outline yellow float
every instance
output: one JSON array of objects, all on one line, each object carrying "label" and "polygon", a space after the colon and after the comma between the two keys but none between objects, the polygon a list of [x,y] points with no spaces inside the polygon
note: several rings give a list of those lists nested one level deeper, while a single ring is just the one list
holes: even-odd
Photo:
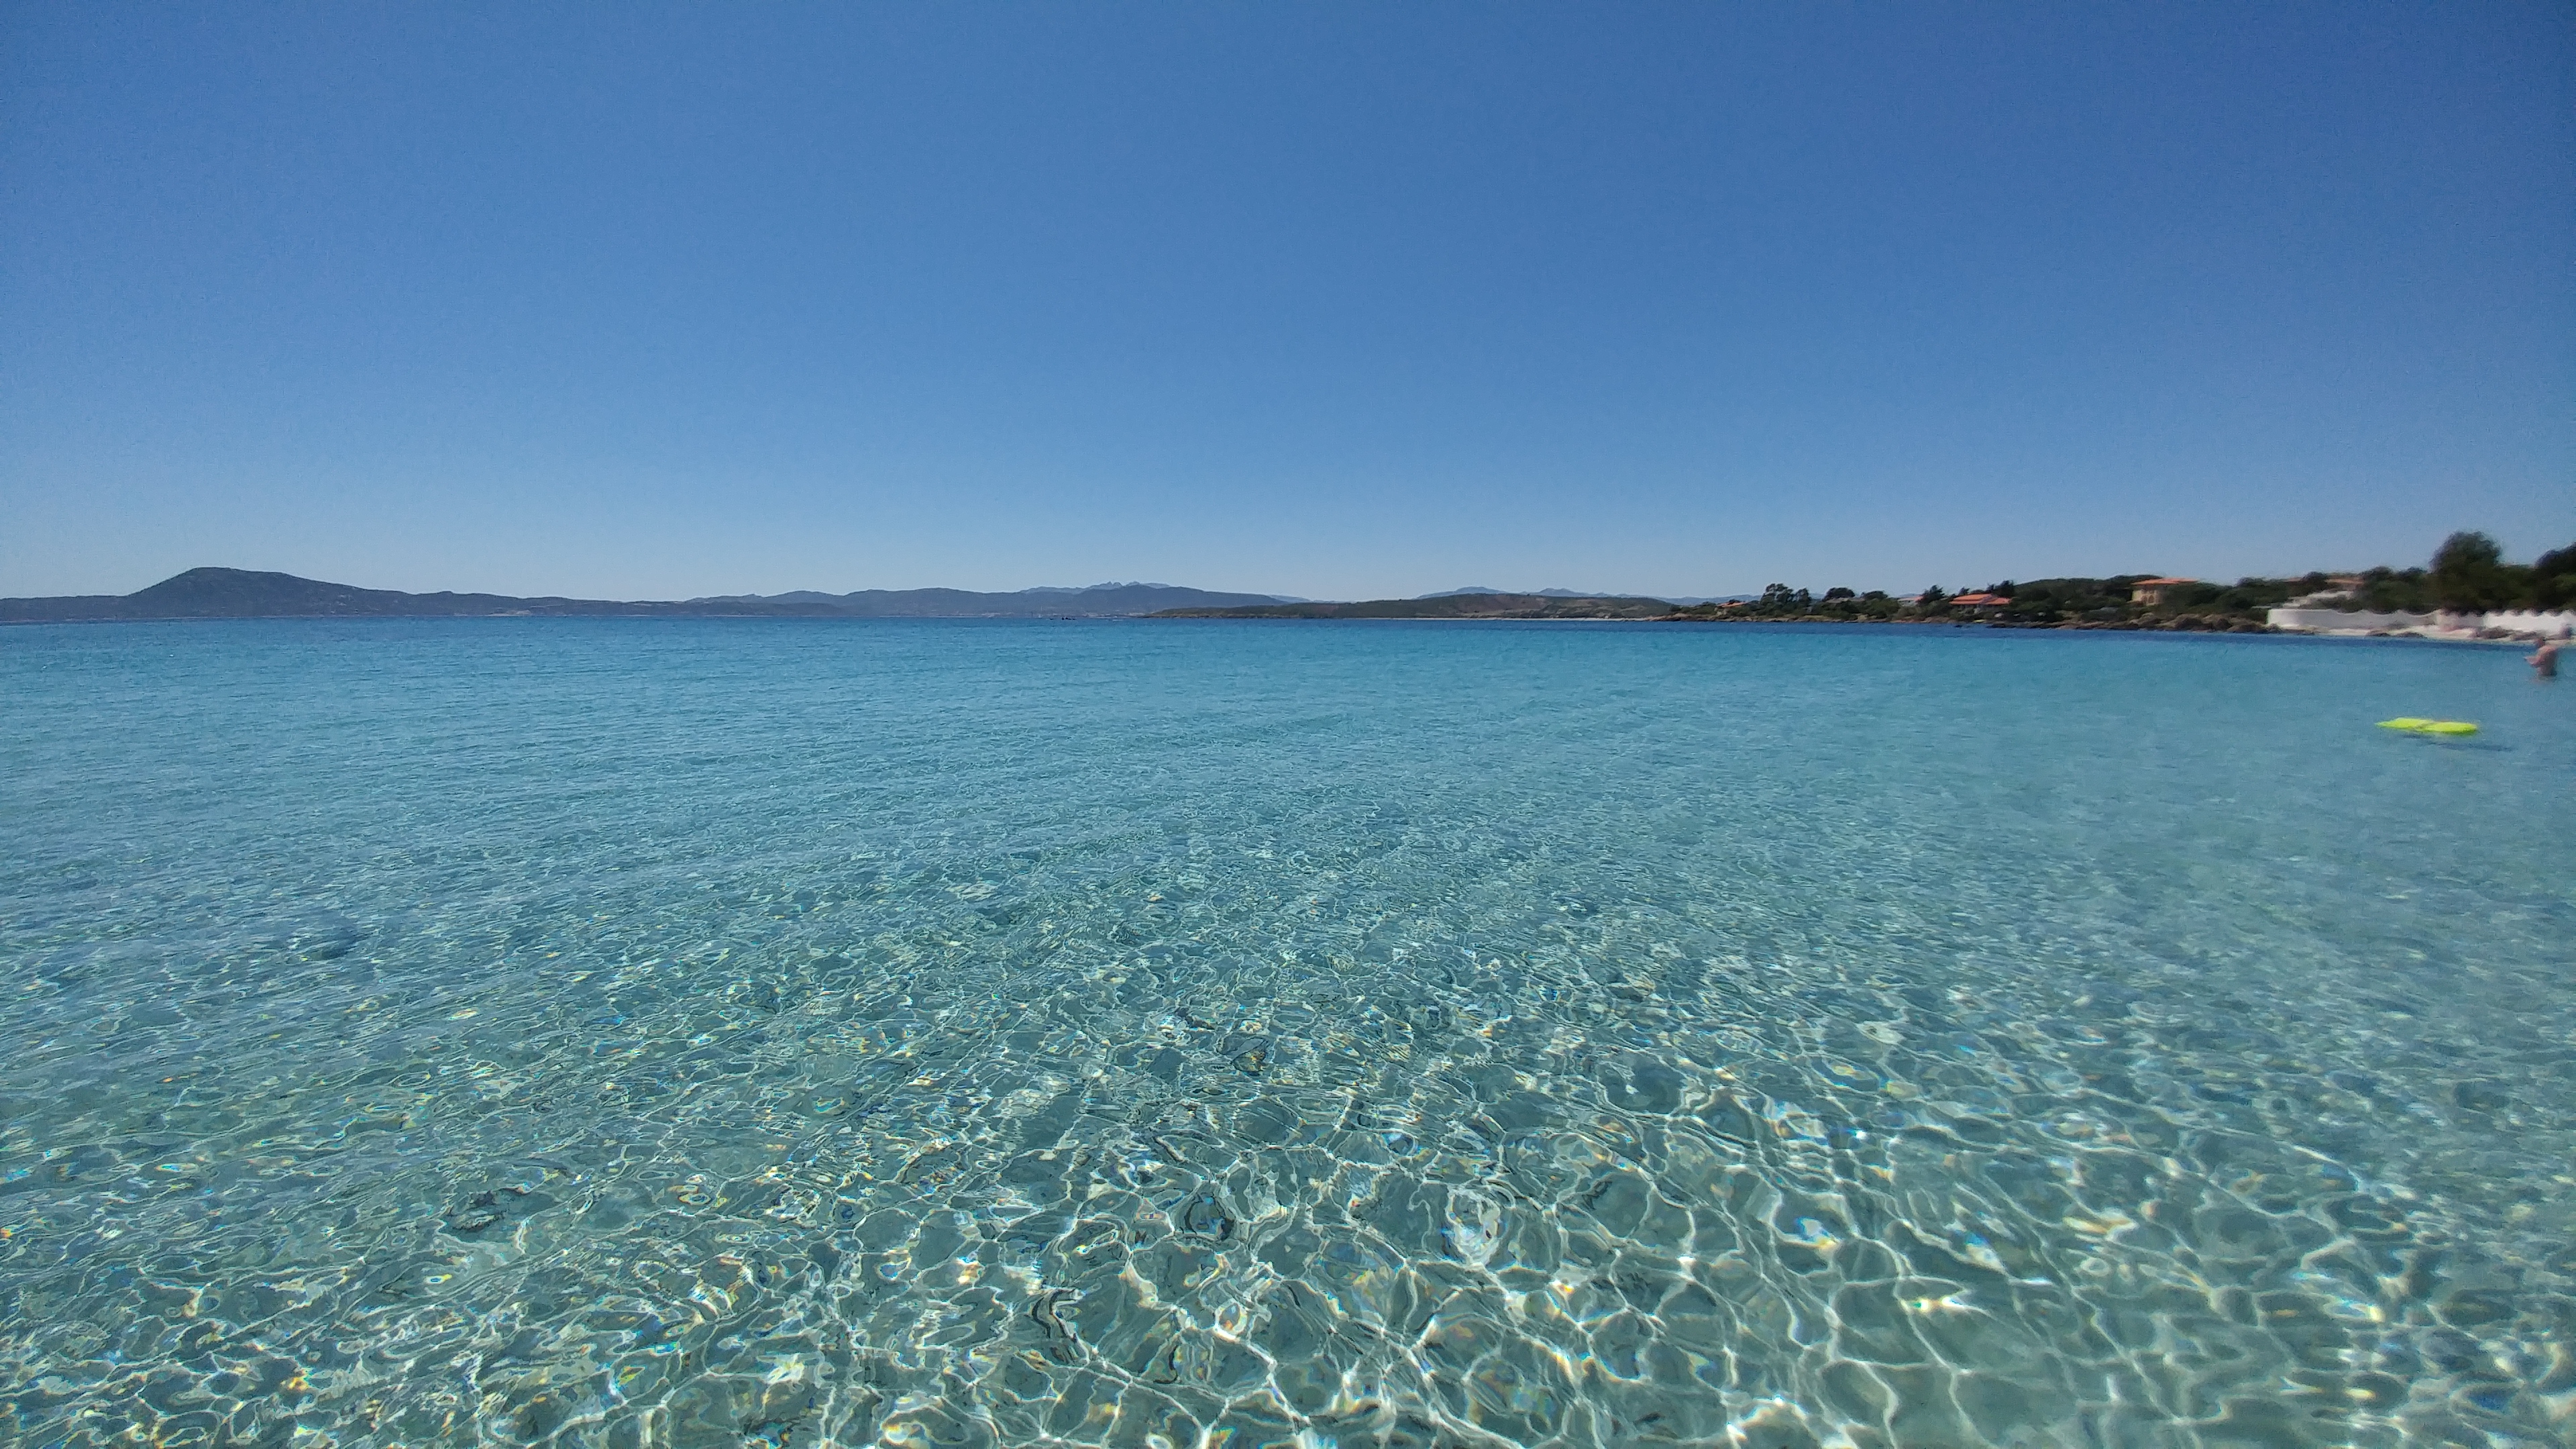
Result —
[{"label": "yellow float", "polygon": [[2426,719],[2411,717],[2400,717],[2379,722],[2379,727],[2429,735],[2447,735],[2451,736],[2470,735],[2478,732],[2479,726],[2472,722]]}]

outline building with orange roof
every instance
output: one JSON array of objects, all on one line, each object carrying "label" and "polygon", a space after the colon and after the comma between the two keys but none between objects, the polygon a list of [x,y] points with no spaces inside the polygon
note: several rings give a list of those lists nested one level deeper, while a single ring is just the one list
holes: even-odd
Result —
[{"label": "building with orange roof", "polygon": [[2131,603],[2150,607],[2161,605],[2166,589],[2198,582],[2194,579],[2174,577],[2141,579],[2132,584]]}]

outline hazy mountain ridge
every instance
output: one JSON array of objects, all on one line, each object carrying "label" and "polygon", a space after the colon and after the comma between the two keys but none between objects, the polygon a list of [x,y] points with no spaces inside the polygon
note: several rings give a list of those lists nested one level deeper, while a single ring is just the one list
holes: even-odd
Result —
[{"label": "hazy mountain ridge", "polygon": [[[1482,586],[1465,586],[1413,597],[1421,601],[1475,595],[1501,595],[1561,599],[1596,599],[1649,597],[1671,604],[1690,605],[1748,600],[1758,597],[1752,593],[1714,596],[1626,596],[1607,591],[1587,591],[1558,588],[1514,591]],[[1282,598],[1281,603],[1303,603],[1309,600]]]},{"label": "hazy mountain ridge", "polygon": [[1465,586],[1416,596],[1424,600],[1476,595],[1512,595],[1554,598],[1594,598],[1612,596],[1602,591],[1580,591],[1562,588],[1547,588],[1535,590],[1507,590],[1484,586]]},{"label": "hazy mountain ridge", "polygon": [[982,592],[940,588],[904,590],[861,590],[835,595],[807,591],[771,596],[748,595],[689,601],[693,603],[755,603],[786,602],[828,606],[837,612],[866,617],[1128,617],[1179,608],[1217,608],[1269,605],[1293,601],[1274,595],[1220,592],[1157,583],[1131,582],[1074,587],[1044,586],[1010,592]]},{"label": "hazy mountain ridge", "polygon": [[1670,601],[1638,596],[1573,596],[1558,594],[1513,594],[1494,592],[1464,592],[1419,598],[1171,609],[1152,616],[1157,618],[1310,619],[1614,619],[1663,618],[1675,612]]},{"label": "hazy mountain ridge", "polygon": [[449,592],[408,593],[306,579],[283,573],[201,566],[127,595],[0,598],[0,622],[67,622],[209,618],[330,617],[1127,617],[1183,608],[1217,608],[1277,604],[1278,596],[1207,591],[1175,586],[1139,583],[987,593],[951,589],[865,590],[839,595],[802,591],[772,596],[711,597],[679,601],[626,601]]}]

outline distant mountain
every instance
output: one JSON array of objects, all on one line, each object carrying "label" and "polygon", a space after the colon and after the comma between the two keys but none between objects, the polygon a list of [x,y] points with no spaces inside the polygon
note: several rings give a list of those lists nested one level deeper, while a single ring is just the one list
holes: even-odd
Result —
[{"label": "distant mountain", "polygon": [[1142,615],[1177,608],[1217,608],[1278,603],[1276,596],[1212,592],[1154,584],[1122,584],[990,594],[956,590],[864,591],[839,596],[811,592],[673,601],[618,601],[443,592],[418,594],[317,581],[281,573],[207,567],[192,569],[129,595],[0,599],[0,622],[18,622],[291,617],[489,617],[522,616],[677,617],[1105,617]]},{"label": "distant mountain", "polygon": [[[1565,598],[1595,598],[1614,597],[1598,591],[1582,591],[1560,588],[1549,588],[1513,595],[1524,597]],[[1514,592],[1483,586],[1469,586],[1416,597],[1422,599],[1435,599],[1474,595],[1506,595]]]},{"label": "distant mountain", "polygon": [[0,599],[0,622],[290,617],[666,616],[711,615],[750,616],[828,615],[840,611],[798,604],[632,602],[445,592],[418,594],[310,580],[282,573],[207,567],[190,570],[129,595]]},{"label": "distant mountain", "polygon": [[[1689,605],[1750,600],[1760,596],[1753,593],[1721,596],[1652,596],[1674,604]],[[1568,599],[1583,598],[1641,597],[1612,595],[1601,591],[1582,591],[1560,588],[1549,588],[1529,592],[1527,596]],[[1422,599],[1437,599],[1471,595],[1502,595],[1513,591],[1480,586],[1469,586],[1418,596]],[[1280,602],[1307,602],[1303,600],[1284,599]]]},{"label": "distant mountain", "polygon": [[1320,619],[1616,619],[1657,618],[1671,615],[1675,608],[1664,600],[1630,596],[1572,596],[1561,594],[1514,594],[1479,591],[1423,597],[1342,603],[1318,602],[1213,608],[1168,609],[1153,618]]},{"label": "distant mountain", "polygon": [[1085,587],[1040,587],[1005,593],[989,593],[937,588],[895,591],[864,590],[838,595],[803,592],[765,597],[754,595],[693,602],[750,603],[786,602],[827,606],[840,613],[869,617],[1129,617],[1185,608],[1221,608],[1268,605],[1289,602],[1273,595],[1214,592],[1162,584],[1136,582],[1099,584]]},{"label": "distant mountain", "polygon": [[811,590],[798,590],[768,596],[747,595],[702,597],[684,601],[689,604],[733,603],[820,604],[833,604],[839,596]]}]

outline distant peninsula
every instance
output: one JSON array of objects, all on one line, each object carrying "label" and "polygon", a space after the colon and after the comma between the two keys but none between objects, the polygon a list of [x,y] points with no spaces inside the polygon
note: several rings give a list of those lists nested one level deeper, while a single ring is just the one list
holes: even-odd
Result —
[{"label": "distant peninsula", "polygon": [[637,617],[978,618],[1133,617],[1179,608],[1218,608],[1280,604],[1280,596],[1217,592],[1149,583],[1110,583],[1081,588],[1038,588],[998,594],[939,588],[713,597],[674,601],[620,601],[447,592],[409,593],[318,581],[281,573],[201,566],[130,594],[0,599],[0,623],[288,618]]},{"label": "distant peninsula", "polygon": [[1556,591],[1528,594],[1475,590],[1416,598],[1349,602],[1266,603],[1257,605],[1176,607],[1156,612],[1154,618],[1317,619],[1657,619],[1675,616],[1677,606],[1672,601],[1640,596],[1582,596]]}]

